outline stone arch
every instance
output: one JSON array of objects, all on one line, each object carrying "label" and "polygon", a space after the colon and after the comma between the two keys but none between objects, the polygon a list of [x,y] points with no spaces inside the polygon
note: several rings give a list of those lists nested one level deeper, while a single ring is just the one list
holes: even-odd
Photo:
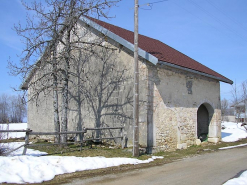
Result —
[{"label": "stone arch", "polygon": [[214,109],[209,103],[205,102],[200,105],[197,110],[197,138],[201,140],[201,141],[205,141],[209,135],[211,127],[209,126],[212,125],[212,120],[214,113]]}]

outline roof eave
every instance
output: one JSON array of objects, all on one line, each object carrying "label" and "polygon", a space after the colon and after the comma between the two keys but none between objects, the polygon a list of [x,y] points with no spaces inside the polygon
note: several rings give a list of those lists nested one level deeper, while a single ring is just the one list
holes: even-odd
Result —
[{"label": "roof eave", "polygon": [[41,56],[36,62],[33,68],[27,76],[22,83],[19,88],[22,90],[28,90],[28,85],[32,78],[38,68],[38,64],[40,61]]},{"label": "roof eave", "polygon": [[[96,23],[85,17],[81,17],[80,20],[105,35],[118,43],[122,45],[128,49],[134,52],[134,44],[131,43],[121,37],[117,35],[105,28],[101,26]],[[147,60],[155,65],[158,63],[158,58],[154,56],[140,48],[138,48],[138,52],[139,56]]]},{"label": "roof eave", "polygon": [[28,90],[28,84],[27,86],[28,81],[27,83],[26,81],[22,83],[19,87],[19,89],[24,90]]},{"label": "roof eave", "polygon": [[23,81],[19,88],[22,90],[28,90],[28,85],[32,77],[36,70],[37,69],[33,69],[26,79]]},{"label": "roof eave", "polygon": [[227,83],[232,85],[233,83],[233,81],[223,78],[218,77],[208,74],[202,72],[187,68],[183,67],[177,65],[162,61],[157,62],[161,65],[163,65],[179,69],[193,73],[208,77],[219,81]]}]

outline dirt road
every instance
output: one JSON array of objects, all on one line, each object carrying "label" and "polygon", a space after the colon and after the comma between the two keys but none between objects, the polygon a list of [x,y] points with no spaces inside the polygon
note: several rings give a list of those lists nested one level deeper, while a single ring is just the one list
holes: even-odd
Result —
[{"label": "dirt road", "polygon": [[165,184],[170,185],[220,185],[232,178],[236,177],[244,171],[247,170],[247,147],[241,147],[243,148],[238,148],[219,151],[219,152],[210,153],[199,156],[183,159],[182,160],[160,166],[145,169],[141,169],[129,172],[113,175],[107,175],[99,177],[82,180],[78,179],[69,184],[80,185],[124,185],[161,185]]}]

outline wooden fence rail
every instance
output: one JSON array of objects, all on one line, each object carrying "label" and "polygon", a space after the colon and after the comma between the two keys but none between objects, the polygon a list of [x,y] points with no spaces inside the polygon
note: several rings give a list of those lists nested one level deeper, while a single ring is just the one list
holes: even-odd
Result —
[{"label": "wooden fence rail", "polygon": [[[123,149],[125,146],[125,136],[123,132],[124,131],[124,127],[101,127],[99,128],[83,128],[82,131],[76,131],[58,132],[34,132],[30,129],[24,130],[0,130],[0,134],[2,132],[24,132],[26,133],[25,140],[25,144],[17,148],[12,150],[7,153],[8,154],[24,146],[24,149],[22,155],[26,155],[26,152],[28,147],[37,146],[57,145],[64,145],[72,143],[77,143],[81,144],[81,146],[80,150],[82,150],[82,143],[85,141],[101,140],[108,139],[115,139],[120,138],[122,147]],[[42,144],[29,144],[29,136],[32,135],[61,135],[63,134],[82,134],[82,138],[81,138],[80,142],[72,142],[60,143]],[[94,138],[85,139],[83,138],[85,133],[90,130],[113,130],[116,129],[120,129],[121,135],[122,136],[112,137]]]},{"label": "wooden fence rail", "polygon": [[0,130],[0,132],[28,132],[26,131],[30,132],[32,130]]}]

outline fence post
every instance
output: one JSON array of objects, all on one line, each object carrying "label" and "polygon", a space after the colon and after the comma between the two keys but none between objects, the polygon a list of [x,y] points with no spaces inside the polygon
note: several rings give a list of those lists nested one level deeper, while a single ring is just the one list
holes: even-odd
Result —
[{"label": "fence post", "polygon": [[[5,130],[9,130],[9,120],[7,118],[7,129]],[[9,139],[9,132],[7,132],[7,139]]]},{"label": "fence post", "polygon": [[26,155],[27,147],[27,146],[29,143],[29,134],[31,131],[29,127],[26,132],[25,141],[25,143],[23,153],[22,155]]},{"label": "fence post", "polygon": [[80,138],[80,151],[82,151],[82,144],[84,136],[85,131],[86,133],[86,128],[84,126],[83,129],[81,130],[83,130],[82,134]]}]

